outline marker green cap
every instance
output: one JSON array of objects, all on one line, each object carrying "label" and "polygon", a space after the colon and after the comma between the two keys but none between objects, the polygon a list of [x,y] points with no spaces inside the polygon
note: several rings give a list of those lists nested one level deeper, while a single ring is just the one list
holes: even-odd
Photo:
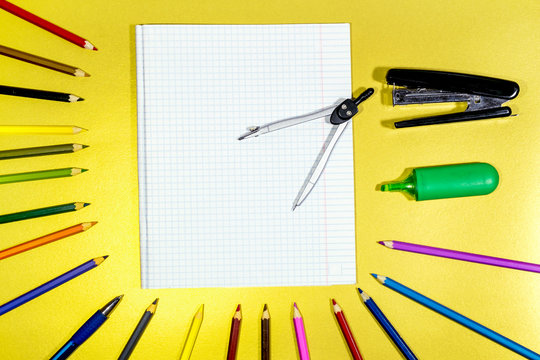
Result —
[{"label": "marker green cap", "polygon": [[499,176],[497,170],[491,165],[487,163],[466,163],[464,164],[457,164],[427,167],[415,168],[407,178],[399,182],[384,183],[381,187],[381,191],[400,191],[410,195],[417,201],[447,198],[462,197],[482,195],[486,195],[492,192],[497,188],[499,181]]}]

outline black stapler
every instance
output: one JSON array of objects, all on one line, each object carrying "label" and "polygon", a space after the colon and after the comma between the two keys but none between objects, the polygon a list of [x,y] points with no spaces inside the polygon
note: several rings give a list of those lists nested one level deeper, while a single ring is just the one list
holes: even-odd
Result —
[{"label": "black stapler", "polygon": [[459,73],[426,70],[406,69],[399,69],[395,68],[389,70],[386,75],[387,84],[395,85],[392,92],[393,105],[400,105],[447,102],[468,102],[468,107],[464,112],[452,113],[400,121],[394,123],[395,128],[399,128],[439,124],[510,116],[512,112],[510,107],[501,105],[517,96],[519,92],[519,86],[516,82],[495,78]]}]

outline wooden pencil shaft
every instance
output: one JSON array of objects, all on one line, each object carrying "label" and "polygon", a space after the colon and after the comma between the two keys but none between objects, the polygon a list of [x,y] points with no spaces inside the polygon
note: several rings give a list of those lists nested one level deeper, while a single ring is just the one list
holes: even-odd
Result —
[{"label": "wooden pencil shaft", "polygon": [[202,305],[198,310],[194,316],[189,329],[188,333],[181,355],[180,360],[189,360],[192,352],[195,345],[196,339],[202,323],[204,310],[204,305]]},{"label": "wooden pencil shaft", "polygon": [[37,147],[25,148],[6,150],[0,151],[0,160],[5,160],[9,159],[30,157],[61,154],[72,153],[85,147],[78,144],[62,144],[60,145],[45,146]]},{"label": "wooden pencil shaft", "polygon": [[270,320],[268,319],[262,319],[261,322],[261,359],[264,360],[269,360],[270,358]]},{"label": "wooden pencil shaft", "polygon": [[131,355],[136,346],[149,323],[151,319],[154,314],[150,311],[146,311],[140,320],[124,348],[118,359],[119,360],[127,360]]},{"label": "wooden pencil shaft", "polygon": [[40,180],[57,178],[66,177],[70,177],[77,174],[81,172],[81,169],[71,168],[65,168],[61,169],[55,169],[22,173],[12,174],[0,175],[0,184],[6,184],[10,183]]},{"label": "wooden pencil shaft", "polygon": [[46,20],[32,13],[9,2],[5,0],[0,0],[0,8],[4,9],[12,14],[56,35],[81,47],[93,50],[98,50],[93,45],[83,38]]},{"label": "wooden pencil shaft", "polygon": [[73,211],[77,210],[76,203],[68,203],[70,204],[65,204],[54,206],[36,209],[14,213],[4,215],[0,215],[0,223],[7,223],[16,221],[29,219],[39,217],[53,215]]},{"label": "wooden pencil shaft", "polygon": [[72,226],[56,232],[31,240],[0,251],[0,260],[4,259],[35,248],[64,238],[84,231],[95,223],[85,223]]},{"label": "wooden pencil shaft", "polygon": [[540,354],[537,353],[506,337],[447,307],[401,284],[394,280],[387,277],[371,274],[380,282],[385,286],[440,314],[499,344],[515,352],[528,359],[540,360]]},{"label": "wooden pencil shaft", "polygon": [[402,354],[405,359],[410,360],[418,360],[416,356],[401,337],[400,335],[373,300],[370,298],[366,300],[365,299],[364,303],[368,309],[398,349]]},{"label": "wooden pencil shaft", "polygon": [[64,134],[69,135],[78,133],[84,129],[73,126],[64,126],[32,125],[0,125],[0,134]]},{"label": "wooden pencil shaft", "polygon": [[4,46],[0,45],[0,54],[19,60],[36,65],[41,66],[46,68],[64,73],[75,76],[78,72],[78,68],[65,64],[28,53]]},{"label": "wooden pencil shaft", "polygon": [[393,249],[440,257],[489,265],[510,268],[525,271],[540,273],[540,264],[529,263],[525,262],[483,255],[447,249],[428,246],[397,241],[382,241],[383,245],[387,246]]},{"label": "wooden pencil shaft", "polygon": [[73,95],[65,93],[50,91],[33,89],[13,87],[9,86],[0,85],[0,94],[14,96],[32,98],[46,100],[65,102],[73,102]]},{"label": "wooden pencil shaft", "polygon": [[363,360],[359,350],[351,330],[343,312],[339,311],[339,312],[335,313],[338,323],[354,360]]},{"label": "wooden pencil shaft", "polygon": [[239,337],[240,327],[240,320],[238,319],[233,318],[231,326],[231,329],[229,343],[227,356],[227,360],[235,360],[237,351]]},{"label": "wooden pencil shaft", "polygon": [[0,316],[22,305],[67,282],[83,274],[99,265],[96,261],[96,258],[82,264],[55,278],[35,288],[12,300],[0,306]]}]

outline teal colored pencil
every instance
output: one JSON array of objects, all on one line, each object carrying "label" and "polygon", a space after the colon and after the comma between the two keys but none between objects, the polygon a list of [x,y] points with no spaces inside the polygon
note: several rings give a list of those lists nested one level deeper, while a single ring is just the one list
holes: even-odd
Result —
[{"label": "teal colored pencil", "polygon": [[49,179],[74,176],[87,171],[87,169],[75,168],[64,168],[60,169],[57,169],[29,172],[12,174],[0,175],[0,184],[5,184],[19,182],[31,181]]},{"label": "teal colored pencil", "polygon": [[389,278],[375,274],[372,274],[381,284],[401,294],[458,323],[513,351],[528,359],[535,360],[540,360],[540,354],[536,353],[529,349],[478,323],[450,309],[439,303],[434,301],[395,281]]},{"label": "teal colored pencil", "polygon": [[65,204],[42,208],[30,210],[14,213],[4,215],[0,215],[0,224],[40,217],[45,216],[53,215],[68,212],[75,211],[87,206],[90,205],[89,203],[76,202],[72,203]]}]

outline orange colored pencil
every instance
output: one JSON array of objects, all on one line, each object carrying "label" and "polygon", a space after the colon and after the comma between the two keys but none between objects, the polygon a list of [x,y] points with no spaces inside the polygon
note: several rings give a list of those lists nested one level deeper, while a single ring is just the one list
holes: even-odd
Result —
[{"label": "orange colored pencil", "polygon": [[9,257],[32,249],[41,246],[61,239],[84,231],[90,228],[98,222],[88,222],[72,226],[56,232],[31,240],[0,251],[0,260],[4,259]]}]

